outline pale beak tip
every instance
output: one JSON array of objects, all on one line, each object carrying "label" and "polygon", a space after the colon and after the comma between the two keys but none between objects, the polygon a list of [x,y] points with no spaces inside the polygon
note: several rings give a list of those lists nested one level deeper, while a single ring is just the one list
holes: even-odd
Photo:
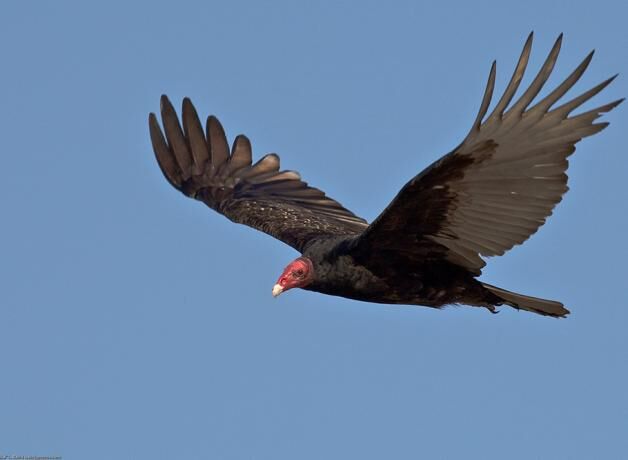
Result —
[{"label": "pale beak tip", "polygon": [[283,292],[283,288],[281,285],[277,284],[276,283],[273,287],[272,292],[273,297],[277,297],[278,296]]}]

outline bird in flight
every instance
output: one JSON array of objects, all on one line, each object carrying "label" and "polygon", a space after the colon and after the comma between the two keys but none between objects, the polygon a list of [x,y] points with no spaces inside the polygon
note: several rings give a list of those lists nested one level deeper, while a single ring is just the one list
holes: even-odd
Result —
[{"label": "bird in flight", "polygon": [[462,143],[410,180],[371,224],[319,190],[305,183],[298,172],[281,170],[279,156],[271,152],[253,164],[250,140],[242,134],[236,137],[230,149],[222,126],[216,117],[208,116],[204,131],[197,113],[189,98],[183,99],[181,125],[167,96],[161,97],[161,115],[165,137],[153,112],[149,116],[150,135],[157,162],[169,183],[187,196],[199,200],[231,220],[270,234],[302,253],[285,267],[271,291],[274,297],[294,287],[368,302],[416,305],[439,308],[449,304],[462,304],[485,308],[494,313],[501,304],[551,317],[565,317],[570,312],[559,302],[515,293],[478,280],[487,257],[502,255],[516,245],[521,244],[540,228],[568,189],[566,169],[577,142],[604,129],[609,123],[594,121],[621,103],[621,99],[572,116],[573,111],[605,88],[615,76],[565,103],[563,96],[582,76],[594,55],[592,51],[574,71],[545,97],[532,105],[554,68],[562,42],[561,33],[532,83],[513,104],[530,56],[533,37],[530,33],[506,90],[489,113],[497,69],[493,62],[479,112]]}]

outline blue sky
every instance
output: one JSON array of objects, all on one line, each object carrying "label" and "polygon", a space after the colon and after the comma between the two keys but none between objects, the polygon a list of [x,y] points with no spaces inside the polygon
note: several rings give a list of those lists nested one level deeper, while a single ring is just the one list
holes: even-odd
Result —
[{"label": "blue sky", "polygon": [[619,72],[621,76],[586,108],[628,95],[626,7],[622,2],[424,2],[130,2],[3,2],[0,7],[2,174],[0,185],[1,232],[0,247],[0,449],[1,455],[60,455],[65,459],[156,458],[214,459],[619,458],[628,451],[628,314],[625,261],[628,257],[626,106],[606,115],[610,128],[580,143],[569,170],[571,190],[544,228],[525,244],[490,262],[482,279],[509,289],[563,301],[573,314],[563,321],[505,309],[498,316],[473,308],[432,309],[376,305],[296,291],[272,299],[271,285],[296,252],[272,238],[231,222],[173,190],[160,174],[149,143],[146,115],[159,109],[159,96],[166,92],[179,108],[181,97],[190,96],[203,117],[212,112],[222,120],[230,139],[242,131],[252,139],[255,157],[273,151],[281,155],[284,168],[300,170],[305,179],[371,221],[409,178],[460,142],[475,117],[492,59],[498,59],[497,92],[505,87],[529,31],[536,32],[530,69],[537,69],[560,31],[566,35],[551,86],[567,75],[593,47],[598,52],[572,96]]}]

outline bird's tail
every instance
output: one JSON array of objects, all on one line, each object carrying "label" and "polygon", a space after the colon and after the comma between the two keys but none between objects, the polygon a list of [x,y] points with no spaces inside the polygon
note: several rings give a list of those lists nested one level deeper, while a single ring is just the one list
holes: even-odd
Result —
[{"label": "bird's tail", "polygon": [[484,283],[482,283],[483,287],[506,304],[517,309],[520,309],[547,316],[558,317],[566,317],[570,312],[559,302],[528,296],[512,292]]}]

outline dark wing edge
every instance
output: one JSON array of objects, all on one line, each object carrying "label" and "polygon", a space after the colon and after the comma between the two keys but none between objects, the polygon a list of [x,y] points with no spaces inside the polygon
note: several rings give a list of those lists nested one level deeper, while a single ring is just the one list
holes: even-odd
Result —
[{"label": "dark wing edge", "polygon": [[596,119],[621,103],[623,98],[571,117],[572,112],[605,88],[616,76],[610,78],[558,107],[552,108],[580,78],[592,59],[592,51],[564,81],[532,107],[530,105],[548,80],[558,56],[562,40],[561,33],[536,77],[516,102],[510,105],[523,77],[531,50],[533,36],[531,32],[526,42],[514,72],[503,94],[490,115],[486,117],[494,91],[496,66],[493,62],[479,112],[468,135],[460,145],[407,183],[389,205],[361,236],[357,247],[364,249],[397,249],[404,244],[409,256],[445,257],[479,275],[486,262],[481,258],[499,255],[528,239],[545,221],[567,190],[567,159],[574,151],[577,142],[604,129],[609,122],[594,123]]},{"label": "dark wing edge", "polygon": [[296,171],[280,171],[280,157],[273,153],[264,156],[253,165],[251,143],[245,135],[236,136],[230,152],[224,129],[216,117],[208,116],[205,133],[197,113],[189,98],[184,98],[182,106],[182,128],[174,108],[165,94],[161,99],[161,116],[164,129],[163,133],[154,112],[149,115],[149,129],[154,153],[162,172],[170,184],[187,196],[197,199],[235,222],[244,224],[271,235],[300,251],[313,238],[329,235],[349,235],[359,233],[367,227],[367,222],[327,196],[321,190],[308,186]]}]

